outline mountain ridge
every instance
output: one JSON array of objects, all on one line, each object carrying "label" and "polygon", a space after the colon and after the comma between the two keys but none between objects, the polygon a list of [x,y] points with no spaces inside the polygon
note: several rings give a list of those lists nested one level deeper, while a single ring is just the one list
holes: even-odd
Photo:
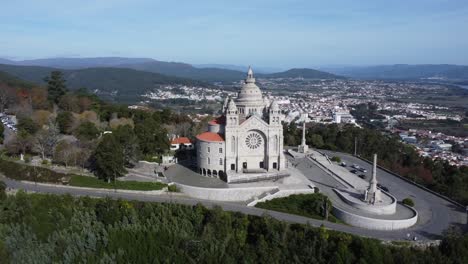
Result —
[{"label": "mountain ridge", "polygon": [[444,64],[394,64],[392,65],[359,66],[352,66],[323,68],[323,69],[332,73],[354,78],[363,79],[421,79],[431,79],[464,80],[468,80],[468,66],[464,65]]},{"label": "mountain ridge", "polygon": [[[207,66],[199,68],[191,64],[180,62],[172,62],[160,61],[148,58],[103,57],[96,57],[94,58],[50,58],[33,60],[13,61],[7,64],[21,66],[41,66],[68,69],[76,69],[100,67],[128,68],[143,71],[156,73],[208,82],[236,82],[245,78],[245,71]],[[317,70],[309,69],[311,71],[305,76],[313,76],[313,78],[343,78],[340,76],[335,76],[327,72],[322,72]],[[282,72],[282,76],[294,78],[302,76],[287,73],[289,71],[265,74],[257,72],[257,77],[268,78],[275,78]]]},{"label": "mountain ridge", "polygon": [[141,100],[142,95],[154,89],[159,85],[181,85],[210,87],[213,85],[200,81],[187,79],[155,73],[140,71],[132,69],[107,67],[88,68],[73,70],[61,69],[49,67],[35,66],[24,66],[0,64],[0,71],[5,72],[10,75],[23,80],[41,85],[45,85],[44,78],[49,75],[51,71],[58,70],[62,71],[68,87],[72,90],[84,87],[90,90],[105,99],[112,100],[116,100],[120,102],[129,102],[133,103]]}]

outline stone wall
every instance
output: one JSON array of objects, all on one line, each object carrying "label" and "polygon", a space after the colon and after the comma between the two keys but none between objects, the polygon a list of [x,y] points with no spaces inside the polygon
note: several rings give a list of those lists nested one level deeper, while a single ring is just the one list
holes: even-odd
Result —
[{"label": "stone wall", "polygon": [[412,207],[407,207],[414,212],[414,216],[410,218],[406,219],[399,219],[395,220],[371,218],[358,215],[345,211],[343,209],[333,206],[333,214],[339,219],[350,225],[363,228],[375,230],[384,230],[389,231],[394,230],[405,229],[410,227],[416,224],[418,218],[418,214]]},{"label": "stone wall", "polygon": [[276,186],[262,187],[256,187],[234,188],[208,188],[192,186],[182,184],[178,183],[175,183],[179,190],[183,193],[191,197],[201,199],[216,201],[246,201],[254,198],[266,192],[270,192],[277,188]]},{"label": "stone wall", "polygon": [[337,195],[341,198],[341,200],[355,208],[363,211],[380,215],[386,215],[393,214],[396,212],[396,208],[397,202],[396,198],[391,195],[387,192],[381,191],[383,195],[387,196],[390,201],[390,203],[389,204],[377,205],[370,205],[366,203],[359,201],[360,202],[350,200],[337,189],[333,189]]}]

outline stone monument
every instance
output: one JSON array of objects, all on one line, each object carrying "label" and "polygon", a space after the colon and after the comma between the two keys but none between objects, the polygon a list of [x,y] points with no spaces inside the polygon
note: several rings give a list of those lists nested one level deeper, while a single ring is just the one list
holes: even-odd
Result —
[{"label": "stone monument", "polygon": [[307,115],[303,115],[303,123],[302,134],[302,138],[301,145],[298,146],[298,152],[301,153],[307,153],[308,151],[308,145],[306,143],[305,134]]},{"label": "stone monument", "polygon": [[381,193],[380,189],[377,188],[377,180],[376,176],[377,166],[377,154],[374,154],[373,160],[372,175],[370,182],[369,188],[366,191],[364,196],[364,200],[370,204],[373,204],[378,203],[382,201],[381,197]]}]

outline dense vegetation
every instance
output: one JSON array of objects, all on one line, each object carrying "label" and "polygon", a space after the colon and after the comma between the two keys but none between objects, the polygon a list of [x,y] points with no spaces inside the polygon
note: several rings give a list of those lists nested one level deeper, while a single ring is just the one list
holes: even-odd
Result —
[{"label": "dense vegetation", "polygon": [[423,129],[431,131],[434,133],[443,133],[447,135],[451,135],[459,137],[468,137],[468,118],[465,118],[460,121],[453,120],[447,119],[449,120],[408,120],[402,121],[398,124],[398,128],[406,130],[411,129]]},{"label": "dense vegetation", "polygon": [[330,200],[325,195],[318,193],[312,194],[303,194],[291,195],[287,197],[280,198],[276,198],[268,201],[257,203],[255,206],[259,208],[267,209],[277,211],[294,214],[317,219],[325,219],[333,222],[337,221],[335,217],[331,214],[332,204]]},{"label": "dense vegetation", "polygon": [[467,263],[468,238],[455,232],[449,233],[440,246],[422,250],[405,247],[385,246],[378,241],[323,229],[313,228],[305,225],[289,224],[266,217],[249,216],[238,213],[225,212],[218,208],[209,210],[201,206],[187,206],[171,204],[118,201],[108,199],[76,198],[69,196],[60,196],[19,193],[15,196],[2,197],[0,204],[0,258],[3,263],[52,263],[56,262],[77,263],[152,263],[156,262],[173,263],[397,263]]},{"label": "dense vegetation", "polygon": [[[306,139],[308,144],[314,147],[319,148],[341,151],[349,153],[354,153],[354,145],[355,137],[357,140],[357,154],[367,159],[371,160],[373,154],[377,152],[379,165],[426,186],[431,189],[447,196],[463,204],[468,204],[468,167],[464,166],[460,167],[452,166],[448,162],[440,160],[433,161],[429,158],[420,157],[416,151],[412,146],[402,143],[396,135],[387,135],[383,134],[379,131],[365,128],[363,129],[348,125],[343,126],[315,124],[308,128]],[[300,143],[301,133],[294,123],[284,127],[285,141],[285,145],[297,145]]]},{"label": "dense vegetation", "polygon": [[[196,133],[196,127],[187,116],[173,113],[168,110],[157,111],[150,109],[138,110],[130,109],[126,106],[107,103],[101,100],[95,95],[89,94],[86,89],[69,90],[65,75],[57,71],[53,71],[46,79],[47,83],[46,87],[35,86],[31,88],[7,86],[8,90],[0,90],[7,100],[0,101],[2,108],[8,108],[9,113],[16,115],[18,120],[17,133],[9,133],[4,143],[6,155],[14,158],[24,154],[28,162],[31,156],[39,156],[44,164],[53,164],[76,167],[93,171],[99,177],[107,181],[112,180],[125,174],[125,167],[133,167],[138,160],[156,160],[169,151],[169,144],[168,133],[183,136],[190,136]],[[26,166],[27,177],[23,174],[17,177],[30,180],[37,173],[31,174]],[[58,182],[56,178],[44,181]],[[8,177],[12,174],[13,170],[8,170]]]}]

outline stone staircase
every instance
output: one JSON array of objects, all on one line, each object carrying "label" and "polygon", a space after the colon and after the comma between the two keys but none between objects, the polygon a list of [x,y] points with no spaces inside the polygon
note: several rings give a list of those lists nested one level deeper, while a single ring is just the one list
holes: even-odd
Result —
[{"label": "stone staircase", "polygon": [[249,206],[254,206],[259,202],[261,202],[272,199],[274,198],[267,199],[270,197],[274,195],[280,191],[278,188],[275,188],[275,189],[265,192],[261,194],[246,201],[248,207]]}]

